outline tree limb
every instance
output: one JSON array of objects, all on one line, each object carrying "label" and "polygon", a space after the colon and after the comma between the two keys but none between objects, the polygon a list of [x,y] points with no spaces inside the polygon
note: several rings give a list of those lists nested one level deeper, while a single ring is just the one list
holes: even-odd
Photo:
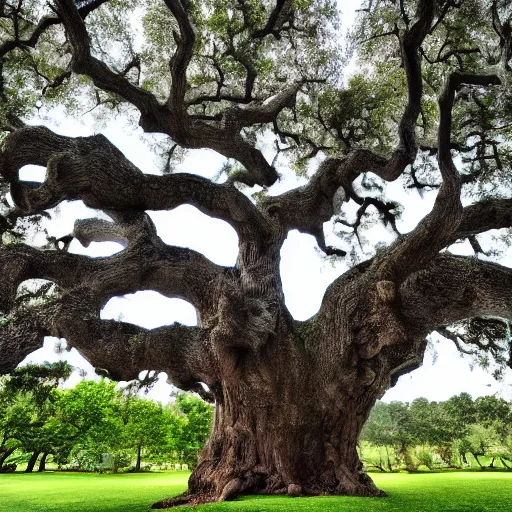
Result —
[{"label": "tree limb", "polygon": [[108,258],[91,258],[87,256],[67,253],[62,251],[45,251],[21,244],[0,248],[0,269],[4,278],[0,292],[0,310],[7,313],[12,310],[19,285],[29,279],[44,279],[56,283],[62,291],[71,291],[79,287],[85,288],[95,295],[98,307],[102,307],[110,298],[143,290],[154,290],[168,297],[182,298],[195,306],[202,317],[208,318],[214,309],[214,292],[226,269],[216,265],[200,254],[189,249],[170,246],[156,240],[152,242],[143,237],[131,245],[127,249]]},{"label": "tree limb", "polygon": [[[183,173],[160,176],[144,174],[124,157],[122,153],[102,135],[80,138],[72,138],[58,135],[43,127],[28,127],[10,134],[5,140],[0,163],[0,174],[10,183],[13,200],[20,209],[28,213],[35,213],[55,206],[63,200],[81,199],[89,207],[107,210],[171,210],[183,204],[191,204],[207,215],[226,221],[236,230],[241,237],[265,233],[269,228],[268,222],[248,198],[229,184],[219,185],[199,176]],[[47,175],[44,183],[21,182],[18,177],[19,168],[29,164],[47,166]]]},{"label": "tree limb", "polygon": [[[408,93],[408,101],[399,124],[399,143],[396,149],[388,159],[366,150],[358,149],[351,152],[343,159],[329,159],[322,164],[307,185],[268,200],[264,205],[268,213],[276,217],[285,230],[297,229],[302,232],[311,234],[323,241],[323,223],[329,220],[335,212],[333,201],[338,190],[343,187],[345,194],[345,200],[356,197],[351,184],[361,173],[372,172],[386,181],[394,181],[400,176],[408,165],[413,163],[416,157],[417,147],[415,136],[415,128],[420,109],[422,94],[421,62],[419,49],[431,26],[434,16],[434,3],[427,0],[419,0],[416,16],[417,21],[400,36],[400,44],[404,68],[406,72]],[[320,246],[326,246],[324,241]]]},{"label": "tree limb", "polygon": [[180,28],[180,34],[177,38],[178,48],[171,62],[171,70],[174,75],[169,101],[165,105],[160,104],[154,95],[148,91],[132,84],[122,73],[115,73],[102,62],[91,55],[90,40],[84,23],[77,10],[73,0],[56,0],[58,13],[66,29],[73,51],[71,67],[75,72],[89,76],[98,88],[119,95],[138,109],[141,114],[139,124],[147,132],[160,132],[168,135],[183,148],[210,148],[229,158],[235,158],[246,168],[246,172],[240,173],[236,180],[251,186],[258,184],[270,187],[278,178],[277,172],[265,159],[261,152],[244,140],[240,134],[208,124],[202,120],[194,119],[187,115],[183,99],[186,87],[186,67],[190,61],[194,38],[194,32],[183,4],[178,0],[170,0],[166,3],[176,17]]},{"label": "tree limb", "polygon": [[22,310],[12,315],[5,317],[0,317],[0,375],[11,373],[21,361],[23,361],[29,354],[43,346],[44,337],[49,334],[46,328],[26,310]]},{"label": "tree limb", "polygon": [[[61,23],[60,17],[54,16],[45,16],[40,21],[28,38],[20,39],[19,37],[12,40],[5,41],[0,47],[0,58],[16,48],[34,48],[42,35],[49,27],[57,25]],[[82,19],[85,19],[87,15],[109,0],[96,0],[78,9],[78,13]]]},{"label": "tree limb", "polygon": [[401,312],[410,324],[428,333],[441,327],[473,317],[495,317],[512,321],[512,270],[503,266],[473,258],[443,254],[431,262],[424,270],[416,272],[406,279],[400,287]]},{"label": "tree limb", "polygon": [[432,211],[427,215],[411,233],[398,240],[387,252],[384,260],[379,270],[382,279],[399,283],[411,273],[423,267],[432,259],[452,240],[462,218],[462,207],[460,200],[461,180],[451,156],[451,140],[452,110],[456,91],[464,84],[484,86],[501,83],[498,77],[494,75],[487,76],[452,73],[447,80],[443,93],[439,99],[440,121],[438,132],[438,150],[437,159],[443,180]]},{"label": "tree limb", "polygon": [[97,87],[103,90],[118,94],[138,109],[144,118],[153,119],[158,116],[158,112],[161,107],[153,94],[129,82],[122,73],[116,73],[101,61],[91,55],[90,39],[82,17],[73,0],[56,0],[56,10],[65,28],[72,47],[72,56],[71,67],[76,73],[88,75]]},{"label": "tree limb", "polygon": [[285,88],[280,92],[269,98],[264,101],[254,101],[244,105],[235,105],[229,109],[225,114],[226,118],[226,124],[228,128],[238,131],[243,127],[274,122],[279,114],[285,107],[292,107],[295,103],[296,96],[301,84],[297,83]]},{"label": "tree limb", "polygon": [[100,319],[95,300],[82,290],[77,290],[59,300],[44,306],[26,309],[10,318],[5,325],[0,325],[0,374],[9,373],[31,352],[42,346],[44,336],[53,336],[66,339],[70,348],[74,347],[95,367],[102,370],[115,380],[131,380],[137,378],[141,371],[150,370],[166,372],[170,381],[183,390],[203,391],[199,382],[213,383],[215,379],[215,365],[211,356],[208,340],[208,331],[199,327],[192,327],[176,324],[150,330],[128,323]]},{"label": "tree limb", "polygon": [[276,4],[274,8],[271,12],[264,27],[262,29],[254,31],[253,36],[255,38],[263,38],[267,35],[273,34],[278,40],[280,37],[279,29],[276,26],[281,15],[283,11],[290,7],[291,2],[288,0],[276,0]]},{"label": "tree limb", "polygon": [[183,110],[182,115],[185,115],[185,108],[184,99],[188,86],[186,75],[186,71],[193,55],[193,49],[195,41],[195,32],[185,7],[184,3],[180,0],[164,0],[166,5],[178,23],[180,33],[173,32],[177,48],[170,62],[170,69],[172,78],[171,91],[167,103],[171,109],[179,109]]}]

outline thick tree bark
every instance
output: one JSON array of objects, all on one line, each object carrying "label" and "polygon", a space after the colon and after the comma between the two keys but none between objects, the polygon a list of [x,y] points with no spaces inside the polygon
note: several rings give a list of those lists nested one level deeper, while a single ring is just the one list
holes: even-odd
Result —
[{"label": "thick tree bark", "polygon": [[[230,499],[242,493],[282,494],[297,495],[332,494],[363,496],[383,496],[383,492],[377,489],[368,475],[364,473],[357,451],[357,440],[363,425],[375,401],[382,393],[382,386],[391,379],[383,371],[370,386],[361,386],[361,382],[353,381],[351,386],[343,388],[340,379],[322,385],[323,375],[312,368],[323,365],[326,371],[330,371],[329,366],[308,351],[307,344],[319,342],[311,325],[302,325],[269,339],[269,343],[256,353],[243,348],[232,348],[221,359],[222,377],[215,390],[216,408],[211,435],[200,456],[198,465],[190,477],[188,494],[156,504],[153,508],[162,508],[187,503]],[[346,361],[338,360],[340,374]]]},{"label": "thick tree bark", "polygon": [[293,387],[297,383],[289,382],[283,387],[279,387],[271,391],[272,404],[262,405],[260,396],[254,395],[254,404],[241,397],[247,392],[232,388],[217,407],[212,435],[189,482],[189,493],[214,496],[222,500],[228,499],[241,493],[280,493],[293,495],[322,493],[366,496],[379,496],[384,494],[376,488],[369,477],[362,470],[362,465],[356,449],[358,435],[374,402],[369,398],[365,404],[356,403],[347,397],[339,407],[333,407],[312,390],[308,391],[301,386]]},{"label": "thick tree bark", "polygon": [[31,456],[28,462],[26,467],[25,472],[28,473],[32,472],[34,468],[38,458],[41,452],[37,451],[34,451]]}]

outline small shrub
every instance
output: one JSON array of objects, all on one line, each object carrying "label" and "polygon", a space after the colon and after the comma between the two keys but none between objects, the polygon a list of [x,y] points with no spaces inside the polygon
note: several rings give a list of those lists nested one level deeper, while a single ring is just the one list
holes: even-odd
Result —
[{"label": "small shrub", "polygon": [[429,470],[433,470],[435,466],[434,459],[430,451],[425,450],[421,450],[417,455],[418,465],[422,465],[426,466]]}]

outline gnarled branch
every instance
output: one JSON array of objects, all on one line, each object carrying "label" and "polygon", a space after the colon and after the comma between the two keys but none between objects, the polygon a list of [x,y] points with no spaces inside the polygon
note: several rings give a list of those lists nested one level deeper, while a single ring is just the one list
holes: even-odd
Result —
[{"label": "gnarled branch", "polygon": [[[89,207],[110,210],[171,210],[183,204],[191,204],[207,215],[221,219],[232,225],[241,237],[256,233],[265,233],[269,228],[267,220],[250,201],[234,187],[228,184],[220,185],[198,176],[184,173],[161,176],[144,174],[124,157],[122,153],[102,135],[81,138],[72,138],[58,135],[43,127],[28,127],[11,134],[6,138],[0,162],[0,174],[10,183],[13,200],[20,209],[28,213],[34,213],[55,206],[63,200],[80,199]],[[29,164],[47,166],[47,175],[44,183],[21,182],[18,177],[19,168]]]},{"label": "gnarled branch", "polygon": [[26,309],[4,320],[0,328],[0,374],[10,372],[31,352],[42,346],[44,336],[53,336],[66,339],[70,348],[74,347],[93,365],[115,380],[131,380],[137,378],[141,371],[150,370],[166,372],[170,381],[181,389],[204,392],[200,382],[204,382],[213,386],[216,378],[215,367],[208,340],[209,333],[206,329],[175,324],[150,330],[131,324],[110,320],[101,320],[95,299],[82,290],[77,290],[47,305]]},{"label": "gnarled branch", "polygon": [[441,327],[473,317],[495,317],[512,321],[512,270],[507,267],[473,258],[444,254],[439,256],[424,269],[413,274],[405,280],[399,289],[402,313],[410,324],[428,333]]},{"label": "gnarled branch", "polygon": [[151,243],[147,240],[136,241],[124,251],[108,258],[95,258],[58,251],[39,250],[22,244],[0,248],[0,269],[4,278],[0,292],[0,311],[8,312],[12,309],[19,285],[29,279],[44,279],[54,282],[64,291],[83,287],[94,293],[99,307],[112,297],[142,290],[154,290],[168,297],[181,298],[190,302],[196,307],[201,315],[208,317],[214,308],[214,292],[218,281],[225,273],[227,269],[214,264],[202,255],[189,249],[164,245],[159,239]]},{"label": "gnarled branch", "polygon": [[178,0],[167,0],[167,5],[177,20],[180,28],[180,35],[175,35],[178,45],[177,50],[171,62],[171,72],[173,76],[173,83],[169,100],[166,104],[160,104],[152,93],[133,84],[121,73],[115,73],[101,61],[91,55],[90,40],[84,23],[73,0],[56,0],[58,14],[66,29],[72,48],[73,57],[71,64],[73,71],[89,76],[98,88],[117,94],[136,107],[141,112],[140,125],[146,132],[160,132],[168,135],[184,148],[210,148],[229,158],[237,159],[248,171],[238,175],[236,180],[251,186],[255,185],[270,186],[277,180],[278,175],[274,168],[266,161],[261,152],[244,140],[239,133],[234,134],[231,129],[222,129],[187,115],[183,97],[187,86],[186,77],[186,68],[191,59],[194,36],[194,31],[182,2]]},{"label": "gnarled branch", "polygon": [[460,202],[461,179],[453,162],[450,149],[451,140],[452,110],[456,91],[464,84],[483,86],[500,83],[499,78],[494,75],[486,76],[452,73],[447,80],[444,90],[439,100],[440,120],[438,132],[438,153],[437,157],[443,181],[432,211],[427,215],[411,233],[399,240],[387,253],[384,261],[380,267],[379,272],[383,279],[394,281],[399,283],[411,273],[423,267],[439,253],[454,236],[462,218],[462,206]]},{"label": "gnarled branch", "polygon": [[329,220],[335,212],[333,202],[337,191],[342,187],[345,191],[345,200],[356,197],[351,183],[362,173],[372,172],[386,181],[394,181],[400,176],[408,165],[413,163],[416,157],[417,147],[415,136],[415,128],[420,109],[422,90],[421,62],[419,49],[431,26],[434,16],[434,4],[427,0],[421,0],[418,4],[416,16],[417,21],[400,36],[400,45],[404,68],[406,72],[408,93],[408,100],[399,124],[399,142],[396,149],[388,159],[367,150],[357,149],[351,152],[344,159],[330,159],[323,163],[307,185],[270,199],[266,202],[265,207],[270,214],[277,213],[280,222],[286,230],[297,229],[302,232],[311,234],[320,240],[319,247],[326,247],[323,237],[323,223]]},{"label": "gnarled branch", "polygon": [[468,237],[494,229],[499,229],[512,227],[512,199],[505,199],[491,198],[473,204],[464,208],[461,221],[450,243],[452,243],[459,239]]}]

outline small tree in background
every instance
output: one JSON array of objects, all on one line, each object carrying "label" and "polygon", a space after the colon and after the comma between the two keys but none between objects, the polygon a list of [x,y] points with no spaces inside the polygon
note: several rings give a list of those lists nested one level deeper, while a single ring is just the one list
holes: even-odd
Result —
[{"label": "small tree in background", "polygon": [[143,452],[144,449],[159,448],[166,444],[170,423],[168,415],[162,405],[148,400],[135,397],[130,397],[123,402],[121,412],[124,422],[124,446],[135,450],[136,455],[135,472],[140,472]]},{"label": "small tree in background", "polygon": [[177,394],[175,403],[170,409],[182,419],[178,424],[177,432],[173,440],[174,447],[178,453],[181,461],[187,464],[192,468],[196,466],[197,462],[197,458],[207,439],[211,431],[213,415],[213,408],[202,400],[195,397],[189,394]]}]

